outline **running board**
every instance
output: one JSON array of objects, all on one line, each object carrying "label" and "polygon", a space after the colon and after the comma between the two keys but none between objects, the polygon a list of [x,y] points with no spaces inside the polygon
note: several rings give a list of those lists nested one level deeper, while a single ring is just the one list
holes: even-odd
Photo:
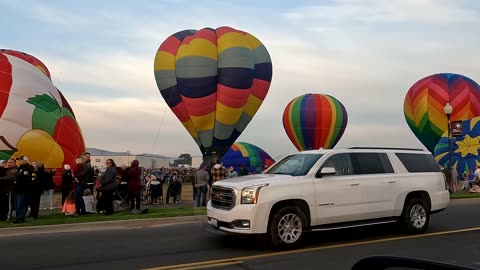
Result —
[{"label": "running board", "polygon": [[398,222],[397,221],[396,219],[382,219],[380,220],[372,220],[365,222],[351,222],[332,224],[316,226],[311,228],[311,231],[325,231],[341,229],[346,229],[351,228],[368,226],[385,224]]}]

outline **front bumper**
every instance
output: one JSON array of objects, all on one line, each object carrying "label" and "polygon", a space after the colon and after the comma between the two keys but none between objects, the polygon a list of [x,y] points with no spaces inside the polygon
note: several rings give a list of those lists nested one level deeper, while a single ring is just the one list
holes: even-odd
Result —
[{"label": "front bumper", "polygon": [[260,205],[254,204],[243,204],[237,205],[230,210],[223,210],[212,207],[211,202],[208,202],[207,209],[208,223],[214,228],[226,232],[240,234],[259,234],[266,233],[268,221],[268,208],[265,204]]}]

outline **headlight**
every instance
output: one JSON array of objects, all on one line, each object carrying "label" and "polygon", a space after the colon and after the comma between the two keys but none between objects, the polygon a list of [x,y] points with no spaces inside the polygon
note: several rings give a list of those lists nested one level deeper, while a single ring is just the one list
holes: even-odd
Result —
[{"label": "headlight", "polygon": [[256,204],[258,200],[258,197],[260,189],[264,187],[270,185],[268,184],[264,184],[260,185],[250,186],[242,189],[241,196],[241,203],[244,204]]}]

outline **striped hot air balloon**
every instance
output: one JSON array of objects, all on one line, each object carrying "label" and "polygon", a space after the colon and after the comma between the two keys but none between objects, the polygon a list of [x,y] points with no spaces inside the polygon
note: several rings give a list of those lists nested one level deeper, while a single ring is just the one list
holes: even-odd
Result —
[{"label": "striped hot air balloon", "polygon": [[452,121],[469,119],[480,115],[480,87],[476,82],[469,78],[458,74],[442,73],[425,77],[414,84],[407,93],[404,102],[404,114],[408,125],[415,135],[428,150],[433,153],[436,145],[439,141],[441,136],[447,129],[447,119],[443,109],[448,101],[454,109],[451,115]]},{"label": "striped hot air balloon", "polygon": [[295,98],[286,106],[283,116],[283,125],[288,136],[292,142],[299,151],[319,149],[321,148],[330,149],[336,145],[342,136],[347,125],[348,118],[346,109],[337,99],[329,95],[319,94],[307,94]]},{"label": "striped hot air balloon", "polygon": [[[199,30],[187,30],[176,33],[166,39],[160,46],[155,57],[154,68],[157,85],[163,97],[171,109],[197,143],[204,157],[218,158],[225,153],[240,135],[251,120],[261,105],[268,92],[272,76],[272,65],[269,53],[263,44],[251,34],[228,27],[221,27],[216,29],[206,28]],[[205,162],[210,162],[205,158]]]},{"label": "striped hot air balloon", "polygon": [[258,146],[249,143],[243,142],[236,142],[231,146],[229,151],[224,155],[221,161],[223,165],[227,168],[233,166],[238,173],[244,164],[251,173],[260,172],[263,170],[263,165],[272,166],[275,162],[271,157],[271,156]]}]

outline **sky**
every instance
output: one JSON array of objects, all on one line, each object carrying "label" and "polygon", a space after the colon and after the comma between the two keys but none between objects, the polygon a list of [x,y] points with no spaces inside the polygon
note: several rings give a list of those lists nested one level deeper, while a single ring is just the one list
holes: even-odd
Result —
[{"label": "sky", "polygon": [[87,147],[94,147],[114,151],[146,152],[170,156],[189,153],[193,156],[201,155],[197,145],[180,122],[170,110],[157,89],[153,69],[154,56],[159,46],[168,36],[182,30],[228,26],[248,32],[259,38],[269,51],[273,65],[273,77],[269,92],[262,106],[238,140],[255,144],[275,157],[297,151],[283,129],[282,118],[283,110],[290,100],[305,93],[321,93],[335,96],[346,108],[349,116],[347,128],[337,147],[362,146],[423,147],[407,126],[403,113],[403,103],[406,92],[419,79],[432,74],[446,72],[463,74],[480,83],[480,55],[478,51],[480,40],[480,0],[412,0],[394,1],[372,0],[286,1],[191,1],[174,0],[144,1],[20,1],[0,0],[0,48],[23,51],[39,58],[49,69],[54,83],[64,94],[72,106],[82,130]]}]

